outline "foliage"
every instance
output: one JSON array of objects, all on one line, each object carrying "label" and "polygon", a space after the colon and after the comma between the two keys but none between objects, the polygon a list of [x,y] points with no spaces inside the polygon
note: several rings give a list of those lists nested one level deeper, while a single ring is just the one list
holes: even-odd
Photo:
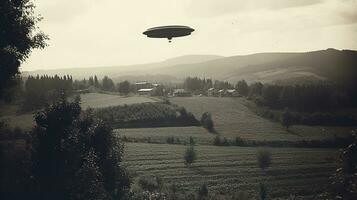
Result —
[{"label": "foliage", "polygon": [[267,198],[267,188],[265,184],[264,183],[260,183],[259,186],[259,198],[262,200],[268,199]]},{"label": "foliage", "polygon": [[286,108],[283,114],[282,115],[281,120],[281,124],[286,127],[287,131],[288,130],[290,126],[291,126],[293,122],[293,118],[291,114],[287,108]]},{"label": "foliage", "polygon": [[114,89],[114,84],[113,80],[108,77],[109,76],[104,76],[102,80],[101,89],[107,91],[113,91]]},{"label": "foliage", "polygon": [[239,93],[240,94],[244,96],[247,96],[249,91],[248,85],[245,80],[240,80],[242,81],[238,81],[236,85],[236,88]]},{"label": "foliage", "polygon": [[184,155],[184,161],[185,165],[190,165],[196,160],[197,156],[196,152],[193,145],[191,145],[188,147],[187,148]]},{"label": "foliage", "polygon": [[117,85],[119,93],[121,93],[125,95],[126,95],[130,93],[130,88],[131,86],[129,81],[125,81],[118,83],[118,87]]},{"label": "foliage", "polygon": [[208,130],[208,131],[212,133],[215,132],[214,127],[214,125],[211,114],[207,112],[206,112],[202,114],[201,118],[201,122],[202,126]]},{"label": "foliage", "polygon": [[19,69],[21,63],[27,59],[33,49],[44,48],[46,45],[45,41],[49,38],[45,34],[39,31],[37,25],[41,18],[35,15],[34,12],[35,6],[31,0],[19,0],[15,1],[9,0],[2,0],[0,3],[0,54],[0,99],[4,98],[2,89],[7,88],[12,84],[10,80],[14,78],[15,75],[19,73],[18,69]]},{"label": "foliage", "polygon": [[98,109],[95,112],[98,116],[114,126],[115,128],[132,127],[154,127],[177,126],[198,126],[199,123],[192,113],[187,112],[184,108],[178,107],[171,105],[160,103],[154,102],[156,103],[145,103],[110,107]]},{"label": "foliage", "polygon": [[357,136],[355,131],[351,140],[351,144],[346,147],[342,151],[340,155],[340,163],[343,165],[339,168],[338,168],[332,178],[333,181],[332,186],[332,192],[333,198],[340,199],[344,199],[348,200],[357,199]]},{"label": "foliage", "polygon": [[79,102],[68,102],[63,99],[35,115],[36,125],[33,132],[33,175],[38,189],[37,194],[37,198],[42,199],[69,199],[73,198],[78,199],[96,198],[103,199],[118,198],[124,195],[129,186],[129,180],[126,171],[120,165],[122,159],[123,147],[118,138],[113,135],[112,128],[99,119],[94,118],[90,110],[82,114]]},{"label": "foliage", "polygon": [[31,165],[30,155],[31,149],[31,141],[27,134],[18,128],[11,129],[7,124],[7,123],[0,120],[0,187],[0,199],[27,199],[31,191],[32,185],[30,169]]},{"label": "foliage", "polygon": [[259,149],[257,153],[257,158],[258,166],[263,170],[264,170],[270,166],[271,162],[271,153],[269,149]]},{"label": "foliage", "polygon": [[208,196],[208,188],[206,183],[205,183],[201,185],[198,190],[198,195],[199,199],[206,199]]},{"label": "foliage", "polygon": [[234,88],[233,87],[229,82],[220,81],[216,80],[214,81],[211,79],[203,79],[196,77],[187,77],[184,82],[184,88],[188,90],[189,91],[197,93],[205,94],[209,88],[224,89]]},{"label": "foliage", "polygon": [[56,75],[52,77],[47,75],[43,76],[37,76],[35,77],[29,76],[25,83],[24,99],[23,110],[32,110],[44,107],[46,105],[48,105],[57,101],[65,95],[66,96],[72,92],[72,77],[68,75],[61,77]]}]

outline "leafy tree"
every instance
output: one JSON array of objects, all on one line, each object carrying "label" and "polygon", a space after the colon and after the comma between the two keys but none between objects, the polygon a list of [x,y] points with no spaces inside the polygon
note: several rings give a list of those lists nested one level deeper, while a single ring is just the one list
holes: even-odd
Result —
[{"label": "leafy tree", "polygon": [[242,81],[238,81],[237,85],[236,83],[236,88],[239,93],[244,96],[247,96],[249,91],[248,85],[245,80],[240,80]]},{"label": "leafy tree", "polygon": [[187,148],[184,155],[184,161],[185,165],[190,165],[196,160],[197,156],[196,152],[193,145],[191,145],[188,147]]},{"label": "leafy tree", "polygon": [[88,83],[90,86],[94,86],[94,80],[92,76],[90,78],[89,76]]},{"label": "leafy tree", "polygon": [[201,118],[201,122],[202,126],[208,130],[208,131],[213,133],[214,131],[215,133],[214,126],[214,125],[211,114],[207,112],[206,112],[202,114]]},{"label": "leafy tree", "polygon": [[264,170],[270,166],[271,162],[271,154],[270,150],[266,149],[260,149],[259,151],[258,149],[257,156],[258,166],[263,170]]},{"label": "leafy tree", "polygon": [[0,99],[4,98],[3,93],[4,88],[8,88],[12,82],[10,80],[14,78],[19,72],[18,69],[21,63],[27,59],[33,49],[43,48],[47,45],[45,41],[49,38],[43,33],[38,30],[37,25],[41,18],[35,15],[34,12],[35,6],[31,0],[2,0],[0,3],[0,65]]},{"label": "leafy tree", "polygon": [[124,195],[129,186],[129,179],[125,169],[122,168],[120,163],[122,159],[123,147],[118,138],[112,133],[112,128],[99,119],[94,118],[90,110],[82,112],[79,102],[67,102],[64,98],[62,100],[48,107],[43,111],[39,112],[35,117],[36,125],[32,134],[33,138],[33,171],[34,179],[38,189],[36,199],[96,199],[119,198]]},{"label": "leafy tree", "polygon": [[195,142],[192,136],[190,136],[189,141],[190,146],[191,145],[195,145]]},{"label": "leafy tree", "polygon": [[101,87],[100,86],[97,76],[95,74],[94,79],[94,86],[97,88]]},{"label": "leafy tree", "polygon": [[131,86],[129,81],[125,80],[125,81],[119,83],[118,86],[118,91],[123,94],[126,95],[128,95],[130,92],[130,88]]},{"label": "leafy tree", "polygon": [[113,80],[108,77],[109,76],[104,76],[104,78],[102,80],[102,89],[108,91],[112,91],[114,88],[114,84]]}]

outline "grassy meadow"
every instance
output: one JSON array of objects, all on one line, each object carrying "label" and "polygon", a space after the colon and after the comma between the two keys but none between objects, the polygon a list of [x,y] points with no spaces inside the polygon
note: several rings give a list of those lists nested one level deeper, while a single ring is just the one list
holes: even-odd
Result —
[{"label": "grassy meadow", "polygon": [[96,108],[101,108],[113,106],[123,105],[128,104],[126,105],[133,104],[150,102],[154,102],[158,101],[156,99],[143,96],[132,96],[126,97],[117,95],[98,93],[85,93],[87,94],[82,94],[80,95],[81,99],[81,104],[82,108],[86,109],[87,107]]}]

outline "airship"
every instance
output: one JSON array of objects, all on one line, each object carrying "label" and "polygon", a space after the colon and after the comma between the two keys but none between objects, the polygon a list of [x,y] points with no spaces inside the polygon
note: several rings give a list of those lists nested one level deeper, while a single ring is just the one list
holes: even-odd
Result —
[{"label": "airship", "polygon": [[172,38],[177,37],[187,36],[191,34],[194,30],[193,28],[187,26],[177,25],[172,25],[168,26],[162,26],[150,28],[146,30],[143,34],[151,38],[167,38],[171,43]]}]

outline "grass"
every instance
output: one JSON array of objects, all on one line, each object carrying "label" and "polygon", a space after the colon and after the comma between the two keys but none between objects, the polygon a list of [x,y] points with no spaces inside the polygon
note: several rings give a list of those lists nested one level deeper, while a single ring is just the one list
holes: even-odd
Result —
[{"label": "grass", "polygon": [[159,176],[168,184],[174,183],[178,186],[180,191],[191,192],[195,192],[203,182],[207,183],[210,193],[220,193],[231,194],[238,191],[247,191],[252,197],[257,194],[258,184],[262,182],[266,183],[269,189],[269,196],[283,198],[293,194],[299,196],[310,196],[318,193],[323,190],[328,182],[328,178],[333,172],[336,167],[335,163],[331,161],[335,159],[338,151],[336,149],[276,148],[271,148],[272,156],[272,162],[271,167],[263,171],[257,166],[256,155],[258,148],[244,147],[221,147],[201,145],[196,146],[197,155],[197,159],[192,167],[185,167],[183,157],[186,147],[182,145],[152,144],[138,143],[126,143],[124,162],[125,166],[136,176],[146,175],[150,174]]},{"label": "grass", "polygon": [[291,126],[289,132],[280,124],[258,116],[245,105],[247,101],[243,98],[228,98],[206,97],[179,97],[175,98],[171,98],[170,101],[180,106],[184,107],[195,115],[198,120],[205,111],[211,113],[215,126],[216,131],[223,137],[232,138],[238,136],[244,139],[255,140],[282,140],[286,141],[307,140],[327,139],[332,138],[336,135],[340,136],[345,134],[349,134],[355,127],[334,127],[312,126]]},{"label": "grass", "polygon": [[82,108],[86,109],[87,107],[96,108],[101,108],[113,106],[123,105],[128,104],[126,105],[132,104],[150,102],[154,102],[158,101],[156,99],[143,96],[138,96],[126,97],[117,95],[113,95],[100,93],[88,93],[86,94],[81,94],[81,104]]},{"label": "grass", "polygon": [[[156,102],[159,100],[152,98],[142,96],[124,97],[116,95],[105,94],[99,93],[88,93],[86,94],[82,94],[81,97],[82,102],[81,105],[84,110],[88,107],[97,108],[102,108],[112,106],[123,105],[128,104],[126,105],[132,104],[148,102]],[[25,130],[29,130],[33,127],[34,123],[33,117],[34,113],[18,113],[19,109],[19,105],[14,105],[0,105],[0,119],[4,119],[8,122],[11,127],[19,127]]]}]

